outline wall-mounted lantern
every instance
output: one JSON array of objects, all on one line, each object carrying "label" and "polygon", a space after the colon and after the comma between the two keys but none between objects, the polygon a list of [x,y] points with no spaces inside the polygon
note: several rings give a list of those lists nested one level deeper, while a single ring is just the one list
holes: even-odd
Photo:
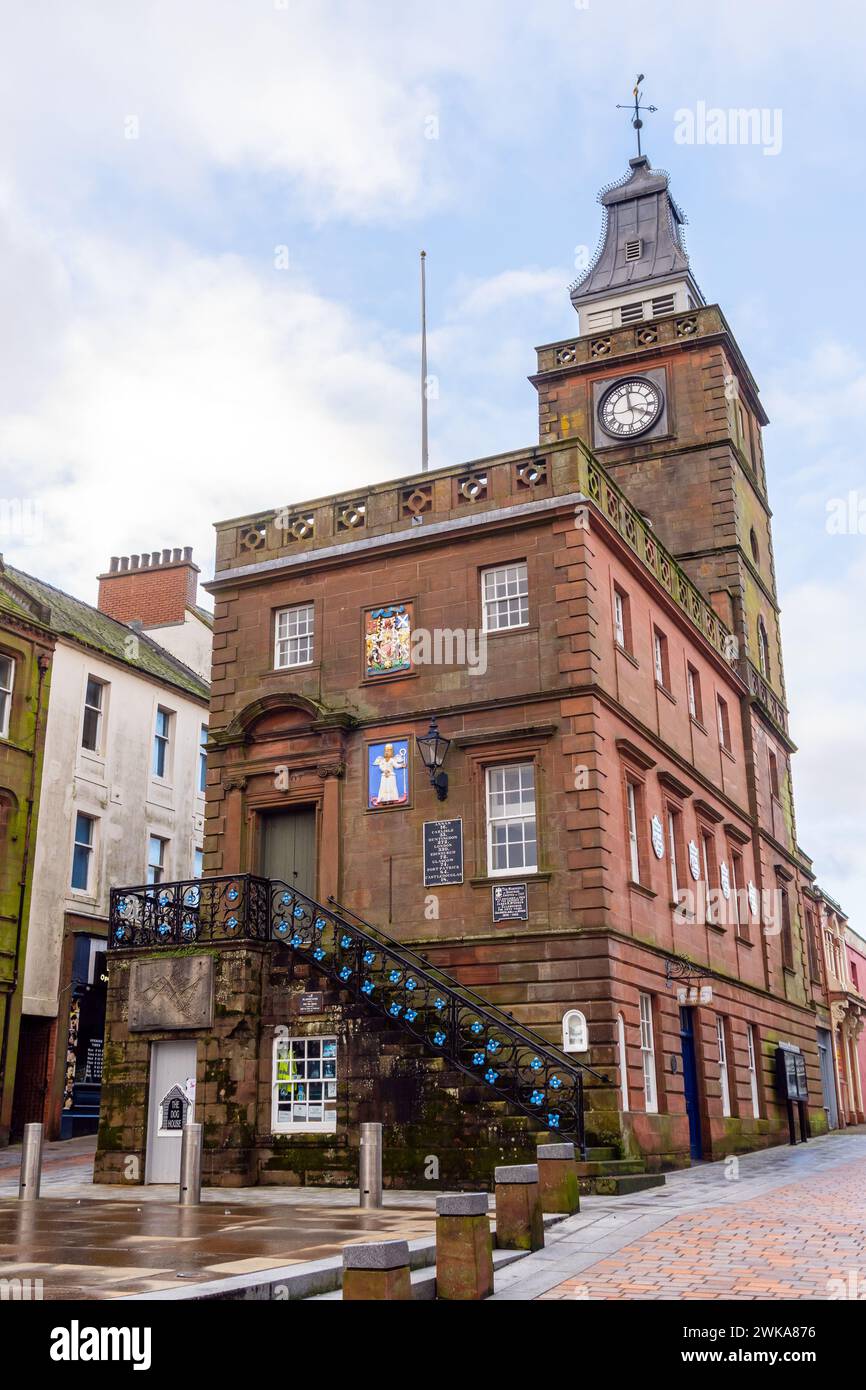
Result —
[{"label": "wall-mounted lantern", "polygon": [[441,768],[452,741],[440,734],[436,718],[432,715],[428,733],[416,740],[420,755],[429,775],[431,784],[435,789],[439,800],[443,801],[447,798],[448,786],[448,776]]}]

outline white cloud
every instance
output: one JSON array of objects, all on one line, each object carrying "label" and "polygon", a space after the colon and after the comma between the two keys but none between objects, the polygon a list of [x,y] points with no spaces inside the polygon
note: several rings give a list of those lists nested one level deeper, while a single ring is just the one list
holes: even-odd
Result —
[{"label": "white cloud", "polygon": [[484,315],[512,305],[514,301],[530,299],[535,302],[546,300],[560,301],[565,299],[567,278],[563,271],[556,269],[541,270],[533,268],[508,270],[478,282],[472,286],[460,297],[457,305],[451,316],[459,319]]},{"label": "white cloud", "polygon": [[799,747],[794,769],[799,838],[805,850],[814,858],[819,881],[851,914],[853,924],[863,926],[866,903],[866,864],[860,849],[866,816],[866,726],[862,696],[866,685],[866,562],[865,541],[851,539],[854,548],[848,568],[840,575],[797,584],[786,596],[784,622],[788,690],[792,706],[792,735]]},{"label": "white cloud", "polygon": [[68,243],[68,277],[78,293],[54,304],[61,351],[35,405],[0,421],[0,454],[5,462],[5,495],[35,496],[44,510],[46,533],[41,547],[5,543],[9,558],[85,595],[93,590],[92,576],[114,554],[193,543],[205,573],[212,567],[212,521],[314,496],[403,469],[413,433],[414,380],[377,345],[376,329],[285,274],[256,275],[236,257],[197,257],[184,247],[161,244],[149,257],[90,237]]},{"label": "white cloud", "polygon": [[[431,370],[440,375],[441,398],[430,406],[434,467],[521,446],[536,439],[532,345],[574,331],[566,287],[575,271],[546,268],[598,236],[597,184],[622,173],[632,143],[627,114],[614,112],[640,63],[649,100],[661,108],[645,132],[653,163],[671,163],[673,110],[701,99],[720,106],[784,105],[785,147],[778,161],[751,150],[676,148],[676,177],[696,224],[689,243],[712,240],[712,218],[754,258],[727,277],[745,312],[731,317],[773,366],[766,395],[775,426],[767,439],[780,576],[791,574],[784,615],[789,692],[802,751],[797,762],[801,837],[831,891],[866,910],[866,886],[856,873],[863,816],[849,747],[858,746],[861,631],[850,585],[863,583],[854,537],[827,542],[825,499],[863,484],[858,435],[866,397],[866,366],[835,334],[831,315],[854,304],[854,282],[814,302],[827,319],[792,337],[799,300],[779,314],[779,265],[799,284],[819,236],[804,189],[851,160],[858,127],[844,120],[846,88],[856,92],[863,64],[843,0],[735,0],[716,8],[669,0],[648,26],[646,0],[525,5],[516,0],[290,0],[151,0],[143,6],[39,0],[11,9],[4,30],[6,69],[0,89],[0,468],[0,497],[27,493],[44,501],[49,525],[43,546],[0,538],[10,558],[86,596],[110,554],[191,543],[208,569],[214,520],[413,470],[418,458],[417,339],[405,332],[416,316],[390,284],[388,302],[334,290],[327,266],[279,274],[262,265],[261,248],[284,239],[283,227],[345,239],[363,276],[367,226],[391,249],[396,229],[418,223],[417,246],[436,230],[444,250],[432,262]],[[726,239],[716,263],[695,264],[706,289],[724,279]],[[704,181],[713,215],[699,223],[692,204]],[[790,344],[816,334],[821,345],[792,362]],[[826,64],[813,61],[831,33],[846,34]],[[782,232],[763,253],[756,233],[778,219]],[[804,282],[838,273],[819,256]],[[804,79],[811,95],[808,120],[797,115]],[[126,139],[128,116],[139,119],[139,139]],[[510,216],[523,240],[508,242]]]}]

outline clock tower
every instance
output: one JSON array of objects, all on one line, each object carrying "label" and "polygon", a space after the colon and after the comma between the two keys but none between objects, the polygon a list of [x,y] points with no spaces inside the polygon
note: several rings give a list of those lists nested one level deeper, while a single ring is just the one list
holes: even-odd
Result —
[{"label": "clock tower", "polygon": [[785,738],[787,723],[771,533],[761,432],[768,421],[753,377],[719,305],[708,304],[693,274],[682,231],[686,218],[670,194],[668,176],[642,155],[630,160],[628,175],[599,194],[605,217],[599,247],[591,265],[570,291],[579,319],[579,335],[538,349],[538,373],[531,379],[539,392],[541,444],[577,436],[588,444],[629,499],[646,517],[737,638],[740,668],[753,697]]}]

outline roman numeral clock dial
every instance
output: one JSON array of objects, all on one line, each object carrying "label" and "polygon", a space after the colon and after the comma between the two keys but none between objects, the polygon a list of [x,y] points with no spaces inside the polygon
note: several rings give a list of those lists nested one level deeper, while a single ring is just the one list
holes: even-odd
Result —
[{"label": "roman numeral clock dial", "polygon": [[601,400],[598,411],[599,421],[605,433],[615,438],[631,438],[643,433],[651,427],[660,416],[663,406],[663,398],[661,390],[647,379],[634,378],[616,382],[606,391]]}]

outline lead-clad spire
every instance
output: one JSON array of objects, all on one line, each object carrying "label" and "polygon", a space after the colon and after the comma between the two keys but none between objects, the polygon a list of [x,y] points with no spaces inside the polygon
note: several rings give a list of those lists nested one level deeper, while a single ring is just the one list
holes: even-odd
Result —
[{"label": "lead-clad spire", "polygon": [[578,313],[586,309],[589,321],[612,314],[610,323],[581,321],[582,332],[594,327],[618,327],[618,310],[625,308],[624,321],[653,316],[652,311],[639,315],[635,307],[640,303],[665,302],[673,295],[670,312],[705,302],[689,268],[689,259],[680,230],[686,219],[670,194],[668,174],[653,170],[646,155],[630,159],[630,172],[623,181],[606,189],[598,197],[606,212],[600,248],[589,268],[571,289],[571,299]]}]

